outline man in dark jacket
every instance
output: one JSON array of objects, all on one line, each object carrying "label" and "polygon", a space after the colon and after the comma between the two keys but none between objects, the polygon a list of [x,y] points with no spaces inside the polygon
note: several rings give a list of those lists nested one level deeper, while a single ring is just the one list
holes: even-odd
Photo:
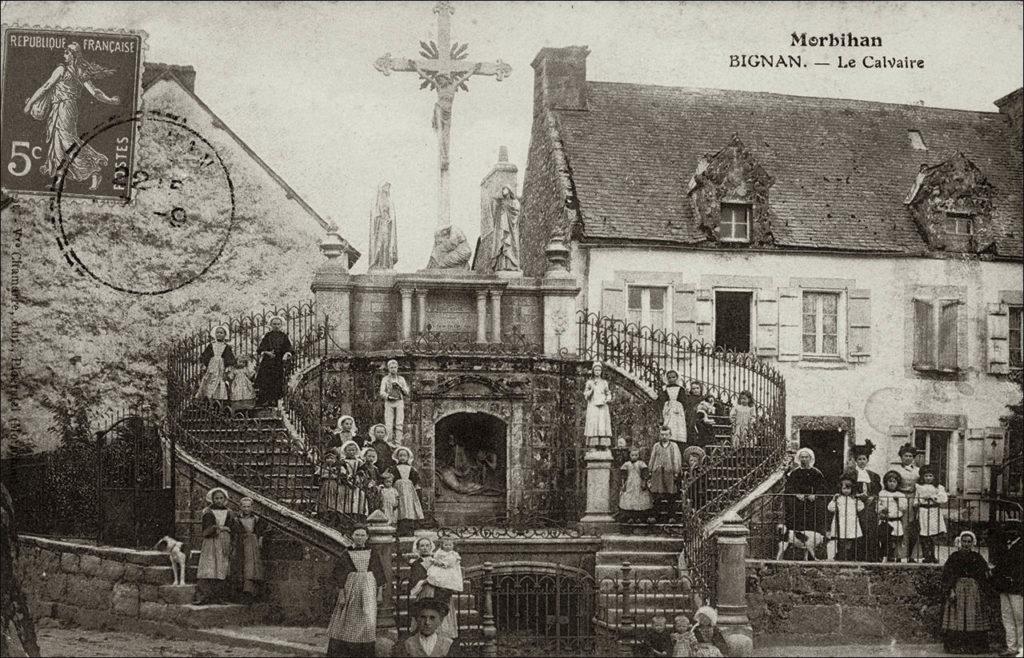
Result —
[{"label": "man in dark jacket", "polygon": [[1024,590],[1024,540],[1022,542],[1021,521],[1011,521],[1004,532],[1005,548],[994,555],[995,562],[990,582],[993,588],[999,593],[1002,622],[1005,630],[1007,649],[1000,655],[1007,656],[1020,656],[1024,643],[1024,609],[1022,605],[1022,590]]}]

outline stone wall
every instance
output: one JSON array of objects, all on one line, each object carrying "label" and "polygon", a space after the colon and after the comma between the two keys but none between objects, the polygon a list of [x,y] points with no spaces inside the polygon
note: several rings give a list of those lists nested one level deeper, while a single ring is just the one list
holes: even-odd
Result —
[{"label": "stone wall", "polygon": [[114,627],[137,620],[168,621],[176,600],[172,582],[171,569],[166,555],[158,552],[94,546],[58,541],[23,535],[19,540],[20,550],[16,568],[34,618],[39,619],[51,618],[74,622],[91,627]]},{"label": "stone wall", "polygon": [[[939,637],[942,608],[941,566],[913,564],[869,564],[822,562],[815,563],[766,560],[747,560],[748,585],[747,592],[748,615],[756,635],[802,636],[806,639],[835,641],[868,638],[882,638],[900,641],[933,641]],[[995,607],[994,627],[999,633],[998,607]]]}]

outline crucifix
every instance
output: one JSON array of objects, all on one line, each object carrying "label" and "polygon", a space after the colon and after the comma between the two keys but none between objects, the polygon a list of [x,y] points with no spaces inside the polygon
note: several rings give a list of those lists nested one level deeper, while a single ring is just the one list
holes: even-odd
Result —
[{"label": "crucifix", "polygon": [[437,136],[439,152],[439,200],[436,232],[451,226],[449,186],[450,136],[452,105],[457,90],[468,91],[467,81],[474,75],[495,76],[499,82],[511,74],[511,66],[498,59],[495,63],[472,62],[466,60],[468,44],[451,41],[451,15],[454,11],[450,1],[439,1],[434,8],[434,13],[438,15],[438,41],[420,42],[420,59],[392,58],[390,52],[377,59],[374,67],[385,75],[390,75],[391,71],[415,72],[421,80],[420,89],[428,88],[437,92],[437,101],[434,106],[432,126]]}]

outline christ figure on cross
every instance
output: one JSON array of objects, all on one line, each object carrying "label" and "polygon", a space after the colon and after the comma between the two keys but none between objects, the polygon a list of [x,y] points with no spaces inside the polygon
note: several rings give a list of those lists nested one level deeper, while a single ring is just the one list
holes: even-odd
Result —
[{"label": "christ figure on cross", "polygon": [[389,52],[375,62],[375,67],[387,76],[393,71],[414,72],[422,79],[420,88],[429,88],[437,92],[438,97],[434,107],[432,125],[437,135],[439,152],[439,204],[436,232],[450,226],[449,172],[451,115],[455,93],[459,90],[468,91],[467,81],[474,75],[484,75],[495,76],[499,82],[511,74],[511,66],[498,59],[494,64],[466,61],[468,44],[451,43],[450,19],[453,9],[450,2],[442,1],[436,4],[434,11],[438,16],[438,42],[420,42],[422,59],[392,58]]}]

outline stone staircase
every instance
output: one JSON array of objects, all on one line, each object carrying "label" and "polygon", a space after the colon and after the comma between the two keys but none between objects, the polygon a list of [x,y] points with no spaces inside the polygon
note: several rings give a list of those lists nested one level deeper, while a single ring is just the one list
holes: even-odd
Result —
[{"label": "stone staircase", "polygon": [[[679,559],[684,546],[682,538],[653,535],[618,534],[604,536],[602,550],[596,554],[595,575],[601,599],[599,622],[614,629],[624,622],[627,613],[629,625],[648,626],[654,617],[663,616],[670,622],[675,615],[683,613],[690,614],[694,608],[694,593],[685,567],[680,574]],[[628,562],[628,570],[623,568]]]}]

